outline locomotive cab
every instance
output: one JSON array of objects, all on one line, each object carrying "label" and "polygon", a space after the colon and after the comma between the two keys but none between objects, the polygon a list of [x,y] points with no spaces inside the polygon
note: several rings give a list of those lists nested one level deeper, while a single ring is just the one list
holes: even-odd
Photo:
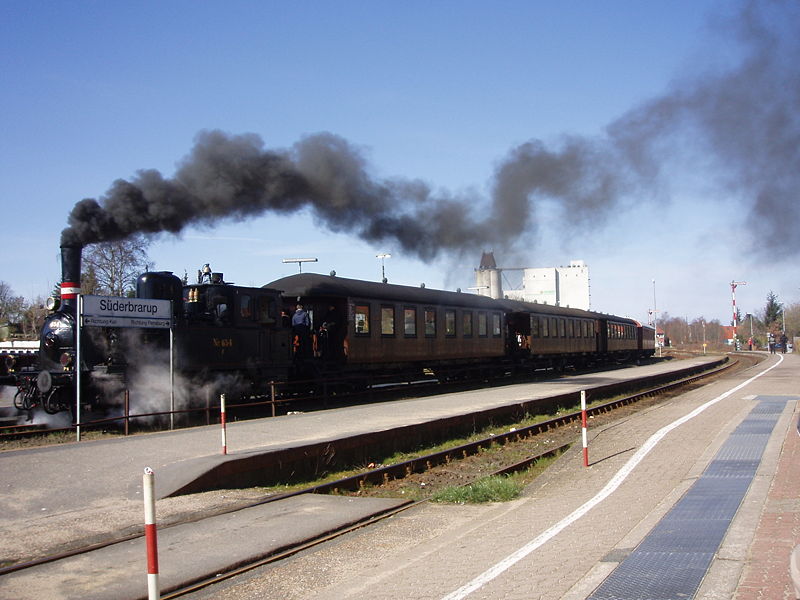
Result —
[{"label": "locomotive cab", "polygon": [[[162,272],[145,273],[138,279],[137,294],[141,297],[170,299],[173,306],[176,368],[189,376],[208,378],[210,373],[240,375],[251,384],[254,390],[262,389],[268,380],[281,379],[289,363],[288,334],[278,317],[279,291],[271,289],[242,287],[225,282],[222,273],[212,273],[208,265],[198,273],[198,284],[185,284],[172,273]],[[163,332],[155,332],[153,336],[164,336]]]}]

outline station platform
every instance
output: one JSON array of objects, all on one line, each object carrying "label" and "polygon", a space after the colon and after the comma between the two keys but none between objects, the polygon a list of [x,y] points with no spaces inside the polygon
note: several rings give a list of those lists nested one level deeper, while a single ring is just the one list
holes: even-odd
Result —
[{"label": "station platform", "polygon": [[[327,553],[314,553],[270,570],[269,594],[237,597],[290,598],[362,598],[367,582],[370,598],[586,598],[597,592],[613,569],[635,554],[634,549],[702,475],[732,433],[764,399],[782,403],[767,439],[747,491],[698,588],[727,589],[728,595],[696,595],[705,598],[756,598],[744,595],[758,561],[747,553],[758,546],[756,528],[768,506],[772,488],[789,497],[774,503],[779,524],[794,524],[782,530],[785,544],[800,543],[799,483],[790,481],[781,488],[779,461],[787,451],[796,420],[800,363],[796,356],[774,357],[743,375],[726,378],[592,435],[590,469],[576,468],[574,453],[566,453],[519,501],[486,507],[429,506],[394,517],[390,526],[365,529],[357,544],[368,552],[370,575],[347,565],[363,565],[356,550],[343,543],[326,551],[337,565],[336,575],[298,583],[298,561],[326,561]],[[0,465],[4,504],[0,517],[2,556],[13,558],[22,536],[51,535],[50,547],[66,536],[90,538],[104,529],[141,524],[141,472],[148,465],[158,473],[180,473],[182,464],[202,464],[218,452],[219,427],[215,427],[4,453]],[[229,451],[235,454],[262,451],[400,426],[419,419],[439,419],[448,414],[519,402],[534,395],[563,394],[567,388],[584,389],[627,375],[620,371],[413,400],[229,424]],[[210,554],[240,561],[238,547],[249,553],[268,552],[310,529],[331,530],[376,508],[361,501],[395,505],[400,501],[315,497],[303,497],[285,505],[253,510],[248,517],[220,518],[220,528],[192,546],[180,542],[197,534],[175,527],[162,544],[164,577],[193,577],[187,565],[203,565]],[[0,577],[0,597],[107,597],[113,581],[114,598],[144,596],[144,554],[132,548],[97,551],[97,556],[76,558],[69,567],[52,565]],[[455,595],[514,546],[522,536],[546,533],[601,492],[654,433],[709,401],[708,396],[769,367],[776,367],[662,436],[616,490],[517,562],[528,563],[521,575],[516,564],[462,596]],[[158,510],[192,510],[179,497],[159,501]],[[291,591],[279,581],[284,568],[293,568]],[[403,527],[410,529],[387,545],[380,537]],[[397,573],[408,570],[414,589],[398,583]],[[226,597],[237,592],[232,586],[207,597]],[[783,555],[784,586],[788,585],[788,553]],[[775,532],[767,528],[766,539],[775,542]],[[636,370],[671,368],[662,364]],[[224,546],[208,540],[228,540]]]}]

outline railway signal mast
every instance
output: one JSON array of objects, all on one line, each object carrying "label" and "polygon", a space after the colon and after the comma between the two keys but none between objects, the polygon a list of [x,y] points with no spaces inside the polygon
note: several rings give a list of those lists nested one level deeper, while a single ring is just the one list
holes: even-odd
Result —
[{"label": "railway signal mast", "polygon": [[734,350],[738,350],[737,327],[737,314],[735,294],[735,290],[737,286],[742,285],[746,285],[748,282],[740,281],[731,281],[730,285],[731,287],[732,301],[733,317],[732,321],[733,329],[733,342]]}]

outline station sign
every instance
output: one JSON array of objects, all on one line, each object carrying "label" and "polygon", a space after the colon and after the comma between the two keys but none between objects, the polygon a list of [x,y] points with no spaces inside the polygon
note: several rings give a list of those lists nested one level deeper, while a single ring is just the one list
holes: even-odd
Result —
[{"label": "station sign", "polygon": [[83,325],[90,326],[113,327],[149,328],[170,328],[171,322],[171,302],[168,300],[83,295]]}]

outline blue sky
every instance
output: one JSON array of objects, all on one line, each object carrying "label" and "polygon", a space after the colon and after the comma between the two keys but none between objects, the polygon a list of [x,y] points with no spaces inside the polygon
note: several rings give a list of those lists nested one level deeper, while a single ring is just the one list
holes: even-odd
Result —
[{"label": "blue sky", "polygon": [[[421,180],[438,197],[455,198],[476,221],[487,220],[498,169],[520,145],[536,139],[557,155],[569,139],[607,150],[610,127],[629,115],[657,115],[658,100],[689,92],[738,67],[752,51],[730,28],[743,20],[737,3],[709,1],[425,2],[27,2],[6,0],[0,4],[0,192],[4,216],[0,278],[25,297],[48,294],[59,277],[58,240],[72,206],[84,198],[101,198],[116,179],[131,179],[142,169],[154,169],[171,178],[202,130],[220,130],[230,136],[257,134],[266,149],[285,150],[315,134],[328,132],[344,140],[363,160],[365,172],[376,182]],[[179,235],[157,234],[149,252],[158,269],[192,273],[206,261],[239,285],[262,285],[297,270],[280,259],[297,256],[319,257],[312,270],[377,281],[380,277],[378,253],[391,252],[385,268],[390,282],[449,289],[472,286],[481,251],[494,249],[499,264],[507,266],[558,266],[580,258],[590,265],[592,308],[644,320],[653,304],[654,278],[658,309],[674,316],[730,319],[730,280],[748,281],[736,293],[742,312],[760,312],[771,289],[786,303],[798,302],[800,291],[794,251],[772,241],[781,234],[780,223],[760,228],[759,210],[780,214],[784,204],[768,205],[739,181],[753,179],[760,160],[737,162],[747,143],[727,139],[728,125],[719,129],[711,142],[691,129],[670,128],[693,118],[680,113],[647,146],[659,164],[658,183],[639,179],[615,189],[607,206],[593,208],[591,189],[581,203],[537,193],[530,206],[530,225],[512,234],[513,247],[460,246],[423,259],[411,244],[391,238],[368,241],[339,223],[336,231],[310,207],[202,225],[188,224]],[[781,40],[798,13],[779,4],[761,22]],[[783,67],[790,91],[797,88],[797,68],[790,59]],[[745,124],[752,113],[745,101],[737,122]],[[796,137],[798,103],[787,128]],[[782,221],[796,223],[797,211],[790,206]],[[799,166],[791,150],[785,164]],[[735,175],[728,164],[745,164]],[[783,180],[779,166],[771,180]]]}]

